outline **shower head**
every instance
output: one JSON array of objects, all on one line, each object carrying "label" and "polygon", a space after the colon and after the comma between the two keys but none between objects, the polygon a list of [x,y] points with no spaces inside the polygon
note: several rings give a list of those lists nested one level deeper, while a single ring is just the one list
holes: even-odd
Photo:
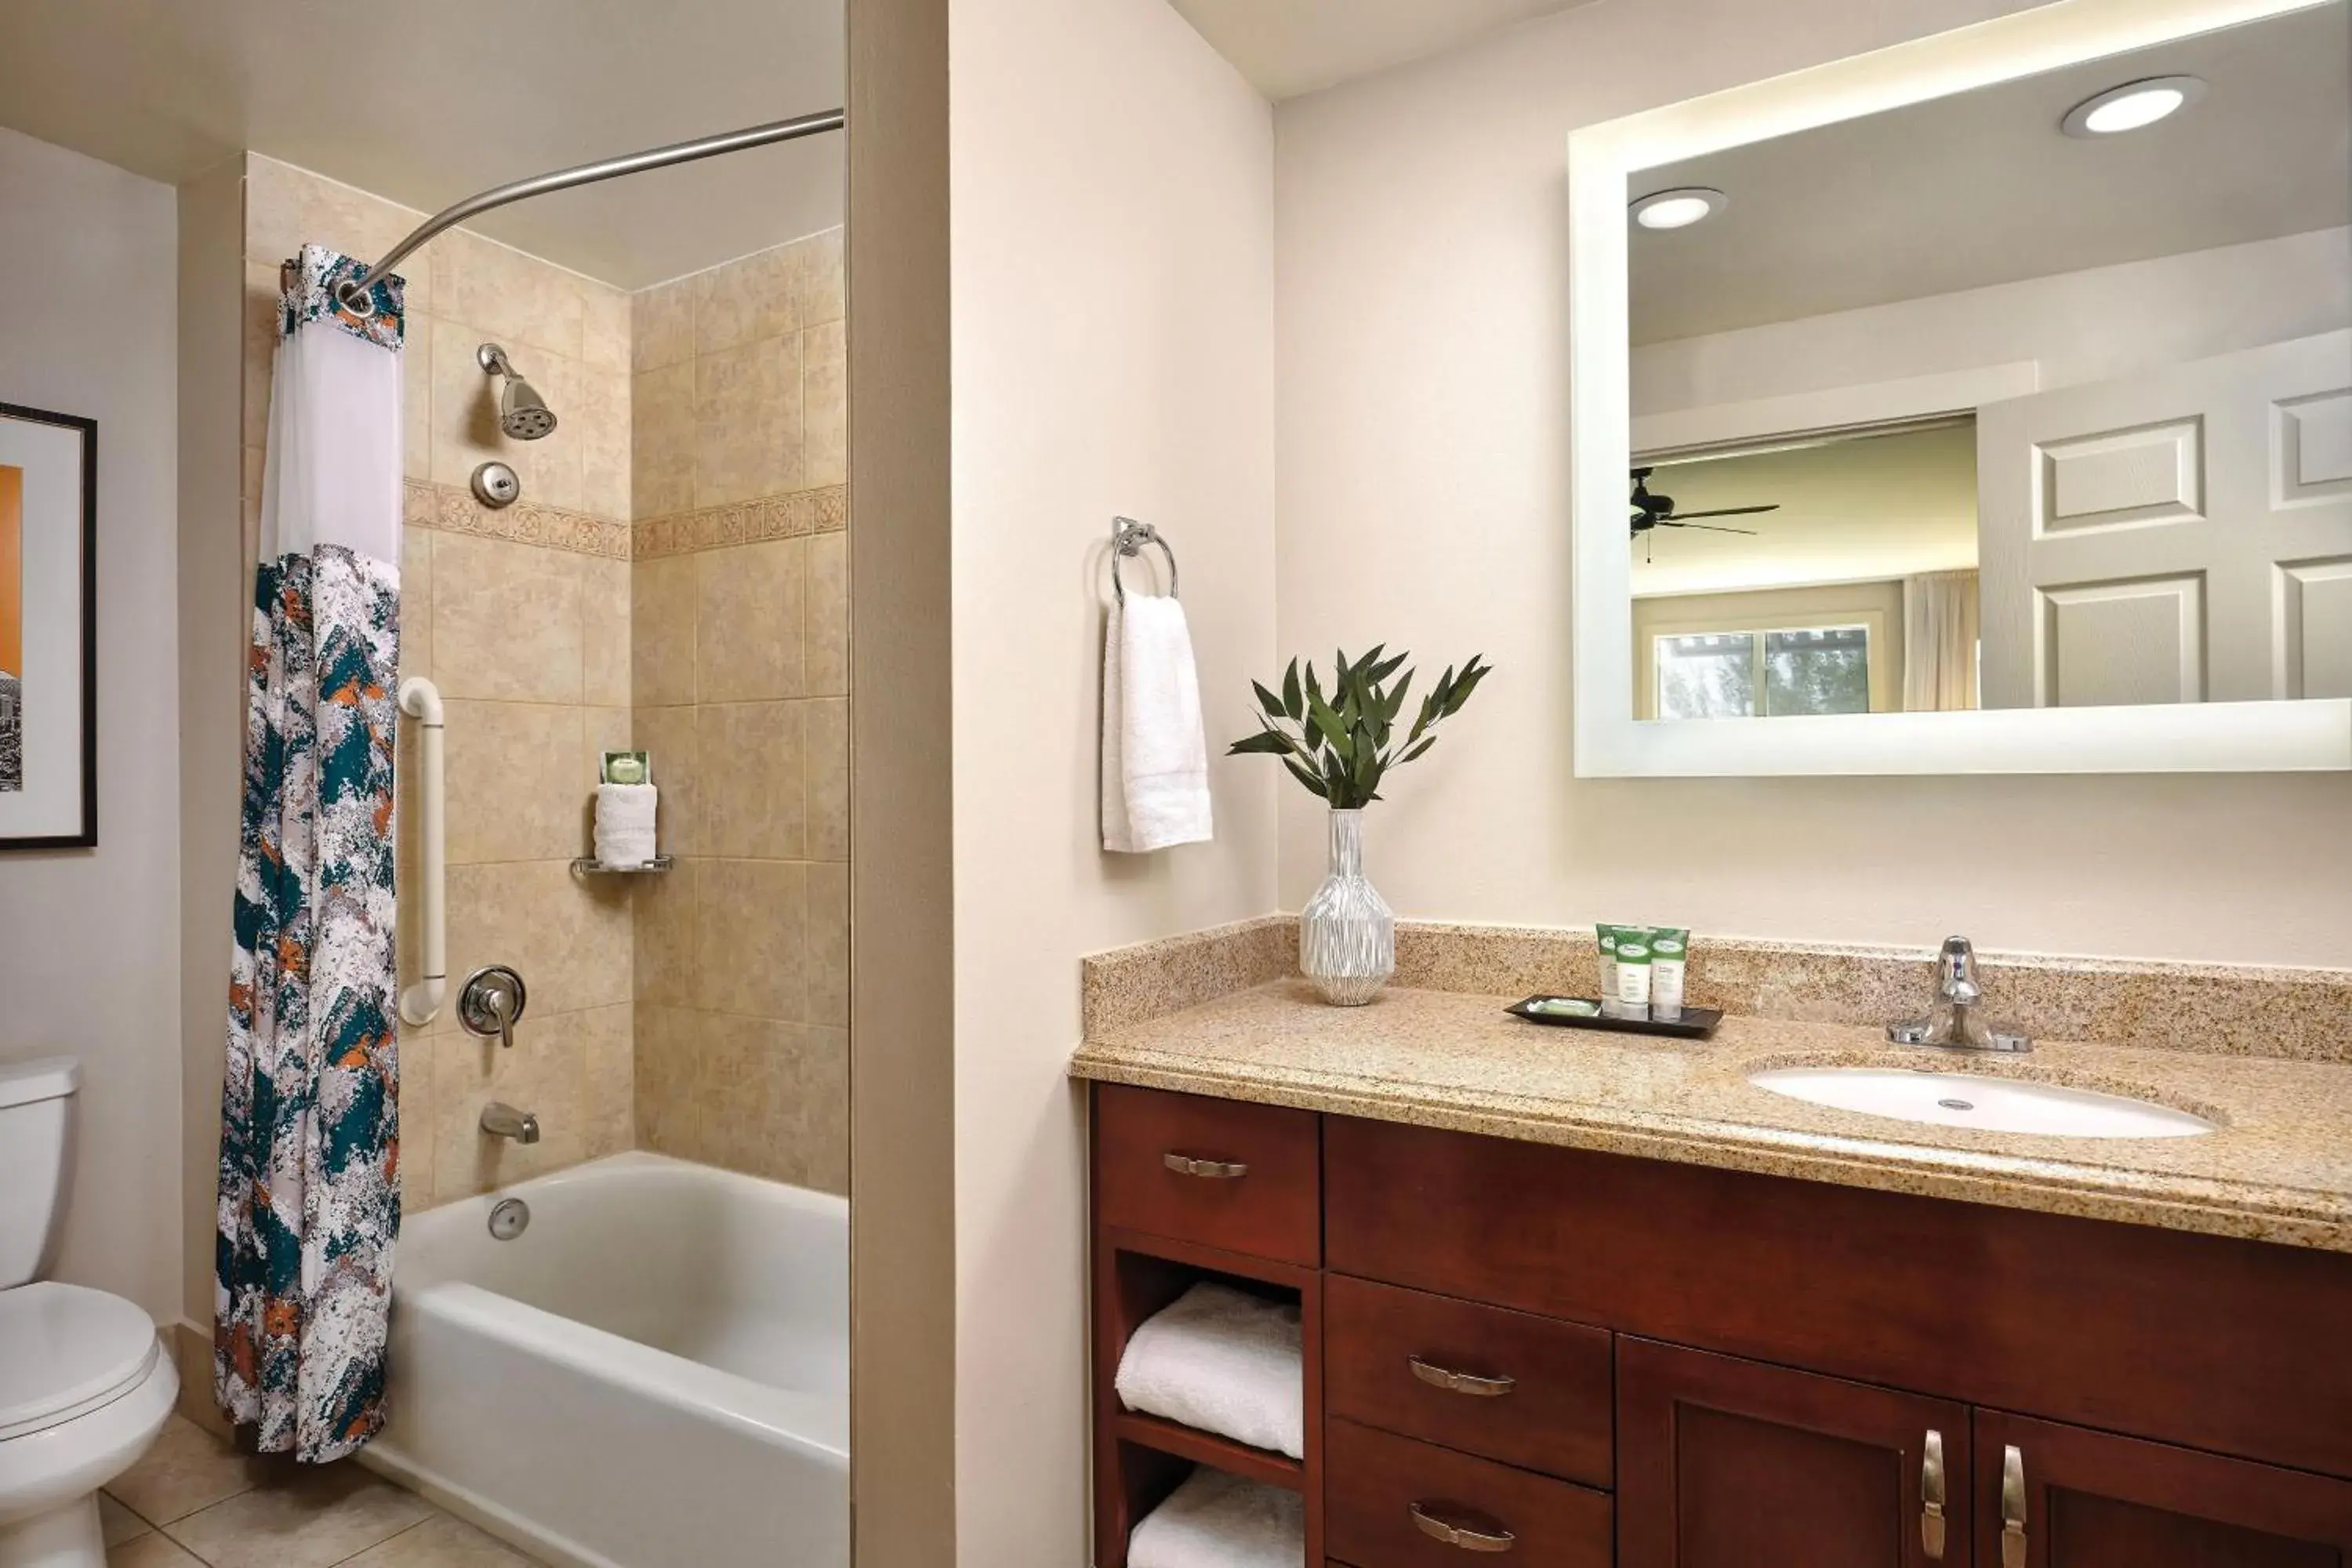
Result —
[{"label": "shower head", "polygon": [[501,345],[485,342],[478,350],[478,362],[487,373],[503,378],[504,384],[499,399],[499,426],[508,437],[521,440],[538,440],[553,432],[558,419],[541,395],[515,371]]}]

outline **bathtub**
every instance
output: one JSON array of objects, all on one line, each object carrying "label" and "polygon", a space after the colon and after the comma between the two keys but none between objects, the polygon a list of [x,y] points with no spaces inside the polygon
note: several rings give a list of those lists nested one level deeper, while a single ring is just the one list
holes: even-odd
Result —
[{"label": "bathtub", "polygon": [[[406,1218],[399,1239],[393,1294],[388,1426],[361,1457],[373,1468],[560,1568],[848,1568],[847,1205],[842,1199],[652,1154],[615,1155]],[[515,1240],[498,1241],[488,1231],[492,1205],[511,1196],[530,1205],[530,1224]]]}]

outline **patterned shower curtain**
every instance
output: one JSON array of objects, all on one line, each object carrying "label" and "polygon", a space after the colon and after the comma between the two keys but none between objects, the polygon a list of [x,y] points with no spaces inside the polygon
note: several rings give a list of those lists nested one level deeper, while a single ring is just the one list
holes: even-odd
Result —
[{"label": "patterned shower curtain", "polygon": [[394,942],[394,784],[401,473],[401,281],[390,277],[373,286],[374,313],[363,319],[339,306],[331,290],[361,265],[322,247],[309,244],[283,273],[255,590],[218,1195],[215,1352],[216,1400],[236,1423],[255,1426],[259,1448],[320,1463],[345,1457],[369,1440],[383,1425],[387,1309],[400,1206]]}]

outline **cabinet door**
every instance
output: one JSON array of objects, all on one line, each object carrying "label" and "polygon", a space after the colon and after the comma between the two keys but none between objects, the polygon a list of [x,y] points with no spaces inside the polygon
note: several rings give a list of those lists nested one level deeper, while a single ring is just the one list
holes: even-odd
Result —
[{"label": "cabinet door", "polygon": [[1977,1568],[2342,1568],[2352,1562],[2352,1482],[1981,1409],[1975,1415]]},{"label": "cabinet door", "polygon": [[1969,1562],[1969,1412],[1963,1405],[1820,1375],[1620,1336],[1619,1357],[1619,1568],[1754,1568],[1758,1564],[1801,1564],[1805,1568],[1964,1568]]}]

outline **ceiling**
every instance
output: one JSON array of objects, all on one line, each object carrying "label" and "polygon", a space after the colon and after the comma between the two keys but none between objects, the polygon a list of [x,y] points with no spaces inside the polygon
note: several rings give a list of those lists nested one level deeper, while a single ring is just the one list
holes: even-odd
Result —
[{"label": "ceiling", "polygon": [[[397,6],[255,4],[248,0],[75,0],[70,4],[11,4],[0,66],[0,124],[173,184],[247,148],[424,210],[436,210],[486,187],[575,163],[841,105],[845,61],[843,0],[404,0]],[[841,138],[822,136],[528,201],[478,219],[467,226],[613,284],[634,289],[782,242],[841,221]]]},{"label": "ceiling", "polygon": [[[1630,196],[1682,184],[1714,186],[1730,196],[1725,210],[1687,230],[1631,229],[1633,342],[1643,344],[2338,226],[2352,220],[2352,44],[2344,0],[2125,56],[1727,151],[1634,175]],[[2069,138],[2057,129],[2065,110],[2098,90],[2140,78],[2181,71],[2207,79],[2204,100],[2145,130],[2097,140]]]},{"label": "ceiling", "polygon": [[1680,512],[1777,501],[1777,512],[1709,520],[1726,526],[1756,530],[1752,536],[1690,529],[1654,531],[1654,541],[1633,541],[1632,591],[1636,597],[1891,579],[1921,572],[1970,568],[1978,564],[1975,424],[1970,420],[1942,426],[1769,452],[1658,466],[1649,481],[1653,492],[1672,495]]},{"label": "ceiling", "polygon": [[1200,34],[1266,97],[1278,101],[1445,51],[1487,33],[1568,9],[1587,0],[1170,0]]}]

